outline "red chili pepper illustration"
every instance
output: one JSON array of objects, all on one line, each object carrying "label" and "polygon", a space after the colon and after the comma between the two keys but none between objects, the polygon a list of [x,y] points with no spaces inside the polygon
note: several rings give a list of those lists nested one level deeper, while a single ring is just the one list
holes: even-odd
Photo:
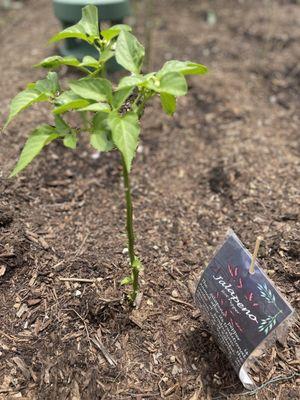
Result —
[{"label": "red chili pepper illustration", "polygon": [[230,265],[228,265],[228,269],[231,276],[234,277],[234,275]]},{"label": "red chili pepper illustration", "polygon": [[253,295],[252,291],[249,295],[249,300],[251,303],[253,299]]},{"label": "red chili pepper illustration", "polygon": [[235,324],[238,329],[242,334],[243,330],[237,322],[235,322]]},{"label": "red chili pepper illustration", "polygon": [[258,307],[260,305],[257,303],[253,303],[252,306],[254,307]]},{"label": "red chili pepper illustration", "polygon": [[236,278],[238,273],[238,268],[236,267],[235,266],[234,275]]},{"label": "red chili pepper illustration", "polygon": [[242,280],[243,279],[239,278],[239,285],[238,283],[237,288],[241,289],[243,286]]}]

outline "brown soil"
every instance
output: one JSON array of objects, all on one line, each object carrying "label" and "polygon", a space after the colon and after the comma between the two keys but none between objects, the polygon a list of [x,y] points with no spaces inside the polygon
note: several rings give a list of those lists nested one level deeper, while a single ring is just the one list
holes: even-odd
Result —
[{"label": "brown soil", "polygon": [[[211,72],[207,77],[190,79],[191,94],[179,102],[178,111],[174,119],[164,116],[157,102],[153,102],[145,112],[141,145],[133,170],[132,177],[138,250],[145,268],[142,279],[143,295],[140,308],[132,312],[127,308],[119,282],[127,271],[126,255],[122,251],[126,245],[124,226],[124,203],[118,155],[112,152],[94,160],[92,150],[83,142],[76,154],[55,143],[21,176],[11,181],[5,178],[13,165],[28,132],[38,123],[50,120],[49,110],[33,108],[18,118],[2,137],[0,152],[1,171],[0,226],[0,358],[0,399],[187,399],[247,399],[237,377],[215,344],[193,301],[192,288],[195,277],[199,276],[228,227],[232,227],[249,248],[253,248],[256,236],[262,233],[267,243],[260,253],[261,263],[295,308],[299,305],[299,153],[299,58],[300,8],[296,1],[156,0],[152,24],[151,67],[158,68],[167,59],[173,58],[197,60],[209,66]],[[27,0],[21,10],[0,11],[1,49],[1,111],[6,110],[11,97],[28,82],[39,78],[44,72],[32,69],[32,65],[53,52],[46,40],[60,28],[51,11],[51,1]],[[295,324],[284,343],[277,342],[252,371],[259,385],[279,376],[282,380],[267,386],[255,394],[257,399],[298,399],[300,394],[295,373],[299,373],[299,325]],[[136,30],[143,41],[146,17],[143,7],[137,6]],[[94,284],[59,281],[59,277],[99,278]],[[210,26],[207,18],[209,10],[216,12],[217,22]]]}]

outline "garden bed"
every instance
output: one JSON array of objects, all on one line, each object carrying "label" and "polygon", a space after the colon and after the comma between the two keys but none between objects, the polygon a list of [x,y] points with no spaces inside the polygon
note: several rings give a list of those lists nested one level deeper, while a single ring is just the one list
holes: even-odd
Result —
[{"label": "garden bed", "polygon": [[[249,248],[253,248],[257,235],[263,235],[266,242],[260,253],[261,264],[296,309],[299,304],[299,117],[296,112],[299,101],[299,35],[296,23],[300,15],[299,6],[292,1],[252,2],[218,1],[184,1],[155,1],[151,55],[152,68],[157,69],[168,59],[191,59],[209,65],[210,74],[200,79],[196,77],[190,78],[191,94],[179,101],[177,114],[173,120],[162,114],[156,100],[145,111],[141,143],[133,169],[132,179],[138,251],[145,268],[142,278],[143,297],[139,308],[130,313],[119,284],[127,268],[123,189],[117,153],[97,154],[84,142],[76,154],[58,144],[49,145],[42,157],[17,179],[9,180],[5,178],[12,167],[27,134],[38,122],[51,121],[48,111],[28,110],[13,123],[2,138],[0,153],[1,176],[0,221],[0,356],[0,399],[181,399],[188,400],[218,398],[239,399],[247,398],[237,376],[215,344],[193,300],[194,284],[228,228],[233,228]],[[22,9],[0,13],[1,51],[1,111],[7,110],[9,99],[28,82],[41,77],[41,71],[31,69],[32,65],[54,52],[44,44],[59,28],[47,0],[28,0]],[[300,394],[295,373],[299,373],[299,325],[295,324],[284,343],[276,343],[252,371],[258,386],[280,376],[281,380],[260,390],[256,396],[260,399],[298,399]],[[145,11],[137,6],[136,32],[144,42]],[[60,280],[69,277],[91,280],[95,282],[73,282]],[[217,16],[216,23],[208,15],[212,8]]]}]

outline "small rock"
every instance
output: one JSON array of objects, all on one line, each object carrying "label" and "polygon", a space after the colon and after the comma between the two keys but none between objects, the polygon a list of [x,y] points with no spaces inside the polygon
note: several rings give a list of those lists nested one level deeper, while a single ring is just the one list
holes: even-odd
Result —
[{"label": "small rock", "polygon": [[141,145],[139,145],[137,149],[137,153],[141,154],[142,152],[143,154],[144,149],[145,148]]},{"label": "small rock", "polygon": [[80,297],[82,293],[80,290],[76,290],[75,292],[75,296],[78,297]]},{"label": "small rock", "polygon": [[173,355],[171,356],[170,357],[170,361],[173,363],[175,363],[176,359],[177,358]]},{"label": "small rock", "polygon": [[100,158],[100,153],[99,152],[95,152],[91,154],[91,158],[94,160],[96,160]]},{"label": "small rock", "polygon": [[177,290],[175,289],[174,289],[171,294],[173,296],[171,297],[178,298],[179,296],[179,294]]}]

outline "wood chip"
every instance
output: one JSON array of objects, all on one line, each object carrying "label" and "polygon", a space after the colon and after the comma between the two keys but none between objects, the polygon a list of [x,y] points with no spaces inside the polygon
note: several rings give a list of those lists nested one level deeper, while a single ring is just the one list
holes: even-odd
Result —
[{"label": "wood chip", "polygon": [[34,299],[29,299],[28,298],[27,303],[29,306],[33,306],[39,304],[41,302],[41,298],[36,298]]},{"label": "wood chip", "polygon": [[199,389],[195,391],[195,393],[191,396],[189,400],[199,400],[200,398],[201,393],[201,389]]},{"label": "wood chip", "polygon": [[293,360],[287,363],[290,365],[300,365],[300,359],[296,360]]},{"label": "wood chip", "polygon": [[28,307],[27,304],[23,303],[19,309],[16,314],[18,318],[21,318],[24,313],[28,311]]},{"label": "wood chip", "polygon": [[175,390],[179,387],[179,383],[177,383],[165,391],[164,395],[167,396],[168,396],[175,392]]},{"label": "wood chip", "polygon": [[132,315],[129,317],[130,321],[131,321],[141,329],[145,328],[144,327],[141,321],[133,315]]},{"label": "wood chip", "polygon": [[31,288],[33,286],[35,282],[37,277],[37,273],[35,272],[34,272],[28,284]]},{"label": "wood chip", "polygon": [[0,265],[0,277],[1,277],[5,274],[6,270],[6,266],[4,265]]},{"label": "wood chip", "polygon": [[178,321],[183,317],[180,315],[175,315],[168,318],[171,320],[174,321]]},{"label": "wood chip", "polygon": [[21,358],[16,356],[17,357],[13,357],[12,360],[18,367],[21,371],[25,378],[29,380],[31,376],[31,375],[30,371],[25,363]]}]

